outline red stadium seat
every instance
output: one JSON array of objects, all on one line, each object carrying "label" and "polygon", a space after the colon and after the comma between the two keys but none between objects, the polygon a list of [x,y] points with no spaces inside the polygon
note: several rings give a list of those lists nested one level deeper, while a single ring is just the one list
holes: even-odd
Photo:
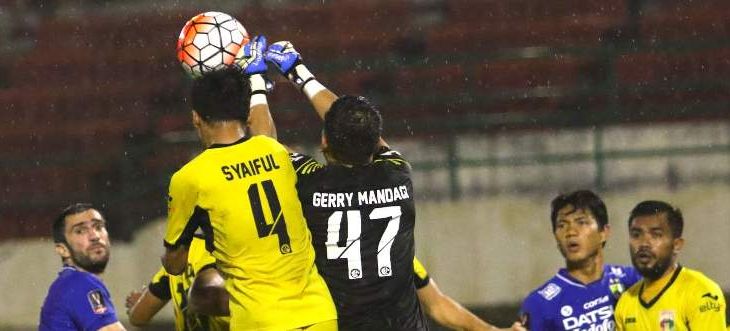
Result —
[{"label": "red stadium seat", "polygon": [[463,92],[467,87],[468,79],[461,64],[447,64],[445,65],[433,65],[414,67],[404,67],[396,73],[394,82],[398,95],[413,95],[433,93],[438,94],[459,92]]},{"label": "red stadium seat", "polygon": [[476,74],[475,80],[477,86],[481,89],[494,91],[500,89],[519,89],[541,87],[552,87],[575,88],[591,74],[591,66],[595,65],[594,61],[587,58],[579,58],[567,56],[561,56],[554,58],[546,58],[499,60],[493,60],[487,61],[474,70]]},{"label": "red stadium seat", "polygon": [[676,1],[670,0],[653,3],[651,7],[645,10],[641,18],[640,35],[645,42],[654,43],[685,41],[695,42],[702,41],[727,40],[730,35],[730,22],[727,18],[730,11],[730,3],[722,0],[688,1]]},{"label": "red stadium seat", "polygon": [[532,21],[487,21],[476,27],[471,22],[449,23],[433,29],[427,34],[427,52],[437,54],[459,52],[494,52],[502,48],[518,48],[535,46],[548,47],[578,46],[589,47],[597,47],[607,42],[607,37],[623,21],[599,16],[583,16],[575,18],[563,17]]},{"label": "red stadium seat", "polygon": [[730,74],[730,48],[714,49],[704,51],[697,51],[686,53],[645,53],[629,54],[621,56],[616,60],[615,67],[617,79],[620,84],[633,85],[643,85],[658,84],[665,85],[676,82],[687,81],[719,81],[723,77]]},{"label": "red stadium seat", "polygon": [[625,0],[590,0],[550,1],[514,0],[483,0],[479,1],[467,0],[450,0],[445,3],[449,22],[469,21],[474,22],[486,22],[496,20],[526,19],[530,20],[557,17],[580,17],[586,15],[600,15],[604,17],[625,17],[627,8]]}]

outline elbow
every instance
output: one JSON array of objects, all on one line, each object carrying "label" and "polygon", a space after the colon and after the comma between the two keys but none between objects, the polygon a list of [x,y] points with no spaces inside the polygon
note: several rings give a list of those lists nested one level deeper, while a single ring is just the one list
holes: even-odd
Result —
[{"label": "elbow", "polygon": [[136,327],[144,327],[148,325],[149,324],[149,320],[145,320],[136,318],[132,316],[130,316],[129,319],[130,324]]},{"label": "elbow", "polygon": [[128,311],[128,319],[130,324],[136,327],[143,327],[148,325],[150,321],[151,317],[152,316],[141,316],[145,314],[140,314],[138,310],[135,310],[135,307],[134,307]]},{"label": "elbow", "polygon": [[181,263],[177,261],[169,254],[165,254],[161,259],[162,264],[166,272],[172,275],[180,275],[184,272],[186,265],[185,261]]},{"label": "elbow", "polygon": [[183,274],[185,268],[185,264],[163,263],[166,272],[172,275],[178,276],[179,275]]}]

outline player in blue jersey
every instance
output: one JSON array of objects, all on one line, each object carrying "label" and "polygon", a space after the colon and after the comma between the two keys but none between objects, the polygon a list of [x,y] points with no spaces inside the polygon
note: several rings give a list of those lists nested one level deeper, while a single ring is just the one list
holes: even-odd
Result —
[{"label": "player in blue jersey", "polygon": [[634,269],[626,266],[604,265],[604,255],[603,250],[610,233],[606,208],[602,200],[591,191],[581,190],[565,195],[560,195],[552,201],[551,219],[553,232],[560,251],[565,259],[566,267],[560,269],[556,275],[532,292],[523,302],[521,311],[523,322],[530,331],[552,330],[579,331],[609,331],[615,329],[613,316],[615,306],[621,293],[638,281],[640,277]]},{"label": "player in blue jersey", "polygon": [[91,204],[77,203],[65,208],[53,223],[53,236],[56,251],[62,259],[63,265],[58,277],[51,285],[41,311],[39,331],[77,330],[94,330],[113,331],[126,330],[118,320],[109,292],[100,277],[106,267],[110,254],[110,244],[104,217]]}]

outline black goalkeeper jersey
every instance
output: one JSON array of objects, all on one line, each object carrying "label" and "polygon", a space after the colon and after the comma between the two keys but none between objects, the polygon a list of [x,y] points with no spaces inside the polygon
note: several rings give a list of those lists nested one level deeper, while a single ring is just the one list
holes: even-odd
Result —
[{"label": "black goalkeeper jersey", "polygon": [[412,182],[410,176],[410,166],[397,152],[384,147],[375,155],[373,163],[363,166],[323,165],[308,156],[295,153],[291,155],[298,177],[297,188],[307,222],[311,232],[316,253],[316,265],[327,284],[337,307],[340,330],[427,330],[426,324],[418,301],[414,284],[414,235],[415,213]]}]

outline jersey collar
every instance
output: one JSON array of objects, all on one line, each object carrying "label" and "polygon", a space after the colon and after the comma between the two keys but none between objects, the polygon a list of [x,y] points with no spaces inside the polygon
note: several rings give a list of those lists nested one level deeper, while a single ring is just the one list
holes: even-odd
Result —
[{"label": "jersey collar", "polygon": [[208,147],[208,149],[212,149],[226,147],[236,145],[244,142],[250,139],[250,136],[245,136],[232,143],[226,144],[213,144]]},{"label": "jersey collar", "polygon": [[600,283],[604,278],[607,272],[608,265],[604,265],[602,271],[601,278],[597,279],[597,280],[587,284],[584,284],[570,275],[566,268],[561,268],[555,276],[560,279],[566,283],[577,287],[586,288],[591,285],[595,283]]},{"label": "jersey collar", "polygon": [[642,280],[640,285],[638,298],[640,303],[643,307],[647,309],[651,308],[672,285],[674,283],[683,267],[679,264],[671,277],[671,278],[665,286],[661,290],[657,295],[648,302],[644,302],[642,298],[641,298],[643,293],[645,284],[645,280]]}]

